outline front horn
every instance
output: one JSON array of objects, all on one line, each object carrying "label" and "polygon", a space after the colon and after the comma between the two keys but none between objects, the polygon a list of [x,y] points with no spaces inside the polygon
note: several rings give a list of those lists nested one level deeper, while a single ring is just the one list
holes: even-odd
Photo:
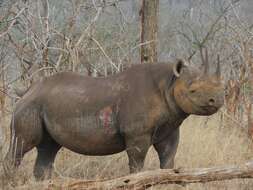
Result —
[{"label": "front horn", "polygon": [[221,71],[220,66],[220,56],[218,53],[217,58],[217,66],[216,73],[215,73],[218,78],[220,78],[221,74],[221,73],[220,69]]}]

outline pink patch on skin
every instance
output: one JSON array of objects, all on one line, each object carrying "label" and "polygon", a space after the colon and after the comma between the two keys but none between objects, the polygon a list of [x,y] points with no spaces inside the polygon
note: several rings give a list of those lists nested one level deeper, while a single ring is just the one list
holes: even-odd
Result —
[{"label": "pink patch on skin", "polygon": [[102,121],[103,126],[106,128],[108,128],[110,126],[112,111],[111,107],[107,106],[109,107],[106,107],[100,111],[100,118]]}]

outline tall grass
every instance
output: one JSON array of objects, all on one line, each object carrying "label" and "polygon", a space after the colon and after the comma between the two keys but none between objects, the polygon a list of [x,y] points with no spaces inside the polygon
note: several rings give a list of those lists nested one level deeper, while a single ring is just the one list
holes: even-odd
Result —
[{"label": "tall grass", "polygon": [[[185,121],[181,127],[180,143],[178,149],[175,162],[176,167],[185,167],[189,168],[202,167],[208,167],[224,165],[239,164],[243,163],[253,157],[253,142],[248,138],[248,134],[231,121],[221,120],[220,113],[208,118],[204,117],[191,116]],[[65,182],[69,179],[73,178],[86,179],[93,179],[110,178],[125,175],[129,173],[127,156],[125,152],[111,156],[95,157],[79,155],[63,148],[58,154],[55,164],[55,174],[53,180],[61,180]],[[15,176],[11,179],[7,179],[2,175],[0,188],[5,189],[44,189],[50,181],[36,182],[32,174],[34,162],[36,155],[36,151],[34,150],[26,154],[20,168],[17,171]],[[163,185],[151,188],[159,190],[174,189],[200,190],[205,189],[209,190],[216,189],[229,189],[233,190],[242,189],[252,189],[253,184],[253,180],[233,180],[229,181],[214,182],[203,184],[192,184],[185,187],[177,185]],[[152,147],[148,153],[145,163],[144,170],[151,170],[159,168],[158,156]]]}]

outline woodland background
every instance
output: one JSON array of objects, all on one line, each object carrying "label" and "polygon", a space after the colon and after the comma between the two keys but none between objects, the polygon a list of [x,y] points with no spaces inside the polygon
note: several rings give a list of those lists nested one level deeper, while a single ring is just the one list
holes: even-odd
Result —
[{"label": "woodland background", "polygon": [[[253,123],[252,116],[253,88],[253,0],[156,0],[157,6],[156,12],[157,36],[156,40],[146,41],[142,40],[143,23],[141,17],[143,9],[141,0],[34,0],[19,0],[0,0],[0,162],[6,152],[9,140],[9,125],[12,111],[18,98],[18,89],[25,89],[37,80],[61,71],[72,71],[95,77],[101,77],[111,75],[122,71],[131,65],[140,63],[144,59],[142,49],[155,44],[155,52],[153,61],[167,61],[176,58],[191,58],[191,63],[201,67],[199,48],[208,47],[211,62],[214,63],[218,53],[221,57],[222,77],[226,85],[226,99],[224,107],[216,115],[209,117],[200,117],[192,116],[183,123],[180,144],[176,158],[176,167],[186,167],[190,168],[215,166],[225,164],[239,164],[253,157]],[[125,153],[104,157],[91,157],[78,155],[63,149],[57,157],[55,168],[58,178],[66,180],[71,177],[86,179],[95,179],[115,177],[128,174],[127,159]],[[6,179],[0,170],[0,188],[5,189],[24,189],[43,188],[48,182],[35,182],[32,176],[32,169],[36,154],[35,150],[26,155],[21,167],[13,179]],[[166,186],[156,187],[156,189],[165,189],[169,188],[178,189],[251,189],[253,180],[233,180],[231,181],[189,185],[185,187],[177,186]],[[157,154],[151,149],[145,165],[146,170],[158,168]]]}]

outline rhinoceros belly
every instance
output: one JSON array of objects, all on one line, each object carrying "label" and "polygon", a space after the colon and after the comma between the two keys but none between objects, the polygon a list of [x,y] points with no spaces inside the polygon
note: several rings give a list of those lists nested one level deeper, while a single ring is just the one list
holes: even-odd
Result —
[{"label": "rhinoceros belly", "polygon": [[62,115],[59,118],[48,115],[50,114],[45,114],[44,118],[46,127],[49,133],[57,143],[73,151],[81,154],[92,155],[106,155],[120,152],[125,149],[124,139],[120,134],[118,128],[117,120],[115,115],[111,107],[106,107],[94,113],[82,113],[78,112],[75,114],[67,115]]}]

